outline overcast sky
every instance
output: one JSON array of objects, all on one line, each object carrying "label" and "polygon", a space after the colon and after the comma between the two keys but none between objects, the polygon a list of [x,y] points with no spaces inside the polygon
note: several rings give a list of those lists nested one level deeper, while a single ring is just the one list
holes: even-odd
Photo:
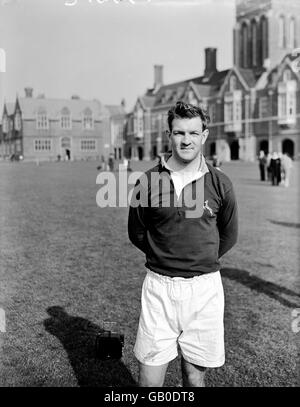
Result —
[{"label": "overcast sky", "polygon": [[42,93],[51,98],[69,98],[73,94],[77,94],[82,98],[98,98],[103,104],[119,104],[124,96],[128,109],[132,108],[137,96],[143,94],[147,88],[153,86],[153,64],[160,64],[164,66],[164,84],[204,74],[204,47],[218,47],[217,64],[219,69],[229,68],[232,64],[233,37],[232,33],[235,19],[235,0],[118,0],[98,0],[0,0],[0,48],[6,49],[6,74],[2,74],[2,87],[6,101],[14,101],[15,95],[24,96],[24,87],[29,86],[33,87],[35,96]]}]

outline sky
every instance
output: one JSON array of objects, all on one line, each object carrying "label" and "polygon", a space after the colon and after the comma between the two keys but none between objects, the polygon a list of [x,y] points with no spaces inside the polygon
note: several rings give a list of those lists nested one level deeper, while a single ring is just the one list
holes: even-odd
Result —
[{"label": "sky", "polygon": [[127,110],[131,110],[137,98],[154,85],[154,64],[163,64],[163,79],[166,84],[202,75],[204,68],[204,47],[217,47],[217,69],[226,69],[232,66],[233,54],[233,28],[235,20],[235,0],[0,0],[0,46],[6,53],[6,73],[0,73],[0,91],[4,99],[9,102],[14,101],[16,96],[24,97],[24,88],[28,86],[33,88],[34,96],[42,94],[50,98],[69,98],[75,94],[84,99],[98,99],[104,104],[119,104],[125,98]]}]

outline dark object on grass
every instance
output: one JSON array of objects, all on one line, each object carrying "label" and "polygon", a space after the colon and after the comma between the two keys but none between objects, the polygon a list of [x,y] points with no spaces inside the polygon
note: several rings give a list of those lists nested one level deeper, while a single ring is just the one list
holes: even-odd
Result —
[{"label": "dark object on grass", "polygon": [[124,335],[116,333],[109,331],[103,331],[105,332],[98,333],[96,337],[95,347],[96,357],[102,360],[117,359],[121,359],[122,355],[122,349],[124,345]]}]

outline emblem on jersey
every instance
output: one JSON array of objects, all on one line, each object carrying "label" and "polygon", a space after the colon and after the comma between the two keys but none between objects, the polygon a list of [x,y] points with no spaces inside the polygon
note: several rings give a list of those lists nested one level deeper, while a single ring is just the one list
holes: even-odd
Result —
[{"label": "emblem on jersey", "polygon": [[209,207],[208,202],[208,200],[207,200],[205,201],[204,202],[204,209],[208,210],[210,214],[210,216],[214,216],[213,210]]}]

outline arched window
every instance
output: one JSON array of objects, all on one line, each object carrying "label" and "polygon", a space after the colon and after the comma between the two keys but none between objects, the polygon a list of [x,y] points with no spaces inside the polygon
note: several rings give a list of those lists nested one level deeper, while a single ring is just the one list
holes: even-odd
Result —
[{"label": "arched window", "polygon": [[247,68],[248,66],[248,27],[246,22],[245,21],[242,25],[241,35],[242,35],[242,57],[242,67]]},{"label": "arched window", "polygon": [[83,128],[86,130],[92,130],[93,128],[93,116],[92,112],[90,108],[86,108],[83,113]]},{"label": "arched window", "polygon": [[250,64],[254,67],[257,66],[257,22],[254,20],[252,20],[251,25],[251,43],[252,47],[251,52],[251,56],[252,64]]},{"label": "arched window", "polygon": [[294,17],[291,17],[289,23],[289,45],[287,45],[291,48],[295,48],[296,46],[295,42],[296,40],[296,25]]},{"label": "arched window", "polygon": [[71,129],[71,117],[69,109],[66,107],[64,107],[61,112],[61,121],[60,119],[61,124],[61,128],[64,129]]},{"label": "arched window", "polygon": [[285,48],[285,18],[282,14],[279,18],[279,44],[278,42],[279,47],[284,48]]},{"label": "arched window", "polygon": [[262,48],[262,61],[263,63],[265,59],[268,58],[268,21],[266,17],[264,16],[262,16],[261,21],[261,30]]}]

